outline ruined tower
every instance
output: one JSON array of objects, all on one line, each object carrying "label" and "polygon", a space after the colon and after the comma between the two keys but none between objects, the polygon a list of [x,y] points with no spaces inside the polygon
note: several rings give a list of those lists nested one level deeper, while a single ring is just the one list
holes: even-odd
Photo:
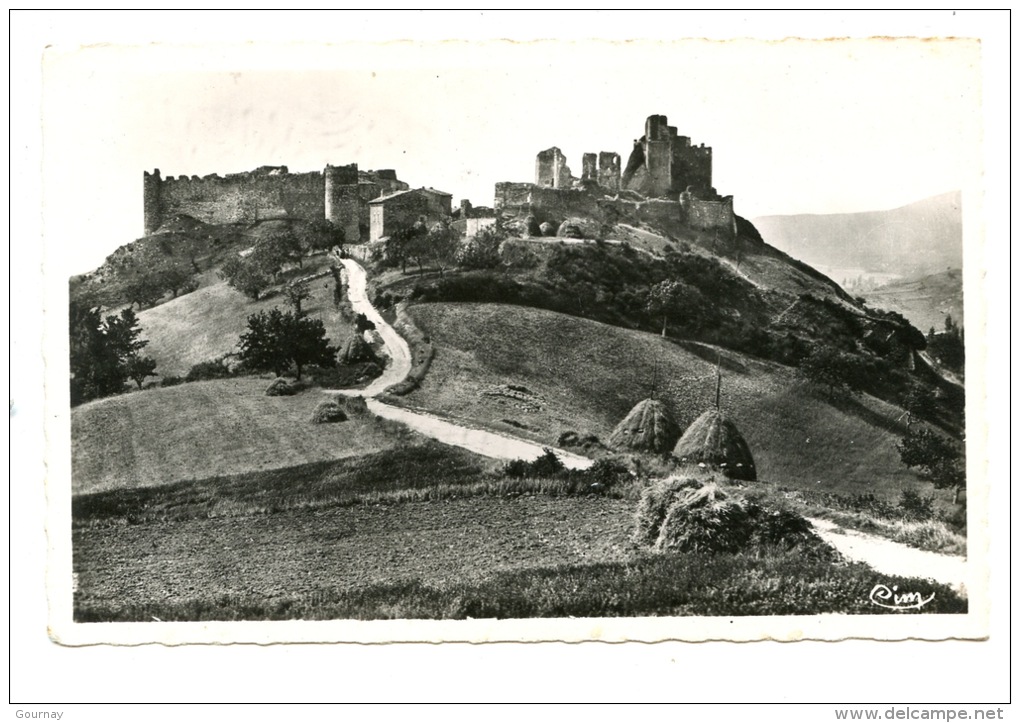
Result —
[{"label": "ruined tower", "polygon": [[161,190],[161,176],[160,171],[157,167],[151,175],[148,171],[143,171],[143,202],[144,224],[144,234],[148,235],[154,233],[162,223]]},{"label": "ruined tower", "polygon": [[360,239],[359,216],[359,177],[357,163],[344,166],[327,165],[324,171],[325,218],[344,231],[346,240],[355,242]]},{"label": "ruined tower", "polygon": [[600,186],[608,191],[616,193],[619,189],[621,176],[620,156],[616,153],[603,151],[599,153],[598,160],[598,182]]},{"label": "ruined tower", "polygon": [[648,117],[645,124],[645,135],[635,144],[622,179],[623,187],[639,192],[648,197],[674,197],[689,188],[700,193],[712,193],[712,149],[704,145],[692,146],[690,137],[677,135],[677,129],[669,125],[666,116],[654,115]]},{"label": "ruined tower", "polygon": [[573,179],[569,168],[566,164],[566,159],[559,147],[553,147],[537,154],[536,161],[536,170],[535,185],[546,188],[563,189],[571,189]]}]

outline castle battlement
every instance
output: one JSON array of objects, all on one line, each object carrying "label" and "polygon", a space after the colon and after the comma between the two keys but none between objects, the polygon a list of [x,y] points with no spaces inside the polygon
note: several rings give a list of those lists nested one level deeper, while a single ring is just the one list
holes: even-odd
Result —
[{"label": "castle battlement", "polygon": [[144,230],[147,235],[156,232],[165,220],[177,214],[186,214],[209,224],[252,223],[269,218],[296,218],[310,221],[325,219],[344,229],[346,239],[355,241],[367,236],[369,225],[368,202],[382,195],[408,189],[408,185],[398,179],[392,168],[379,171],[359,171],[357,163],[340,166],[327,165],[323,171],[291,173],[287,166],[262,166],[251,171],[221,175],[215,173],[204,176],[186,175],[162,177],[159,169],[143,173]]}]

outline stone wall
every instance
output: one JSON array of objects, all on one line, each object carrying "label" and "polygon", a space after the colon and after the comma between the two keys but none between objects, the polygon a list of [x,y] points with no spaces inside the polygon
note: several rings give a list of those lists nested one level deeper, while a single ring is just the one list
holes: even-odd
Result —
[{"label": "stone wall", "polygon": [[617,192],[620,188],[621,174],[621,163],[619,154],[611,152],[604,151],[599,153],[598,160],[598,174],[597,179],[600,186],[608,192],[613,193]]},{"label": "stone wall", "polygon": [[250,172],[224,175],[161,177],[159,169],[143,175],[143,203],[145,234],[152,234],[168,219],[177,214],[185,214],[208,223],[251,223],[271,218],[297,218],[310,221],[328,219],[343,229],[347,242],[356,242],[367,236],[370,223],[368,202],[383,194],[408,189],[407,184],[398,180],[393,170],[359,172],[357,163],[344,166],[327,166],[323,172],[289,173],[286,166],[265,166]]},{"label": "stone wall", "polygon": [[712,200],[699,199],[686,193],[681,196],[681,205],[684,211],[684,219],[689,227],[701,229],[718,229],[732,235],[736,234],[736,222],[733,207],[733,196],[727,196]]},{"label": "stone wall", "polygon": [[[166,177],[158,186],[159,223],[175,214],[186,214],[207,223],[251,223],[265,219],[286,217],[312,220],[325,218],[325,189],[323,175],[319,173],[290,174],[282,167],[274,170],[220,176]],[[159,224],[152,221],[147,212],[146,227],[154,230]],[[145,203],[147,210],[155,204],[147,196]],[[150,180],[144,188],[152,193]]]},{"label": "stone wall", "polygon": [[558,147],[553,147],[544,151],[539,152],[536,157],[536,167],[535,184],[540,187],[560,189],[570,189],[574,180],[569,168],[566,163],[566,158]]}]

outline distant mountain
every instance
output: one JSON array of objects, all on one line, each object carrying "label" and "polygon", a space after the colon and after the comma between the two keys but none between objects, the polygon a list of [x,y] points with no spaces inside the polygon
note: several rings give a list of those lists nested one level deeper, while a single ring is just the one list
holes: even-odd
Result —
[{"label": "distant mountain", "polygon": [[843,275],[853,276],[858,272],[910,276],[962,268],[962,232],[961,193],[957,191],[934,196],[893,210],[842,214],[766,216],[753,219],[753,223],[767,243],[829,274],[838,281]]}]

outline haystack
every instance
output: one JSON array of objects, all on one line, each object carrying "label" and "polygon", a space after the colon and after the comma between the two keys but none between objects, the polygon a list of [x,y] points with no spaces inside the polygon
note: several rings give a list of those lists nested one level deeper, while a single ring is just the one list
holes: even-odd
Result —
[{"label": "haystack", "polygon": [[747,481],[757,480],[755,465],[749,447],[733,422],[726,418],[718,409],[711,409],[700,416],[689,426],[675,446],[672,455],[682,462],[697,464],[702,463],[715,467],[732,478]]},{"label": "haystack", "polygon": [[777,507],[725,491],[710,476],[704,479],[675,477],[657,482],[645,490],[638,505],[634,535],[636,541],[661,551],[734,553],[743,551],[790,550],[796,548],[807,558],[835,561],[839,554],[819,538],[810,522],[792,510]]},{"label": "haystack", "polygon": [[639,402],[615,428],[609,439],[610,445],[615,448],[658,453],[668,452],[675,444],[680,434],[680,428],[667,405],[660,401],[648,398]]},{"label": "haystack", "polygon": [[344,364],[354,364],[364,362],[376,362],[377,358],[371,346],[365,340],[362,335],[357,333],[349,338],[339,356],[339,361]]},{"label": "haystack", "polygon": [[313,412],[311,419],[312,422],[317,424],[341,422],[346,421],[348,417],[339,399],[334,399],[330,400],[322,400]]}]

